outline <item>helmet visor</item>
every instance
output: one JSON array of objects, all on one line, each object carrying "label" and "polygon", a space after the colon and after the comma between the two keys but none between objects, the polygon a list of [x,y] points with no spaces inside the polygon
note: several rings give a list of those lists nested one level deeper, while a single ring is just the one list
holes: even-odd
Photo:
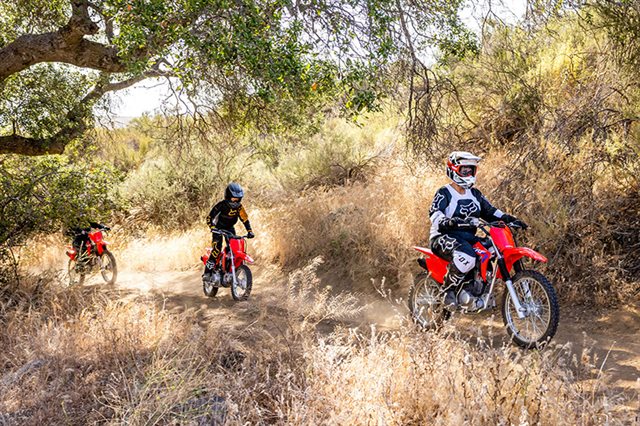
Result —
[{"label": "helmet visor", "polygon": [[476,166],[470,165],[460,165],[458,168],[458,174],[463,177],[475,176],[476,172]]}]

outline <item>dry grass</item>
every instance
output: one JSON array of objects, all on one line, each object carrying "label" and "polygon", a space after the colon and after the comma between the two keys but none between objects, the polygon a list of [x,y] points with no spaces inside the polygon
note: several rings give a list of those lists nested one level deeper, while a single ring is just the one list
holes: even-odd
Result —
[{"label": "dry grass", "polygon": [[512,347],[491,347],[481,335],[476,343],[451,331],[440,334],[420,333],[408,325],[392,333],[381,333],[372,328],[348,328],[346,322],[360,314],[358,300],[351,294],[332,296],[318,285],[317,270],[319,259],[291,274],[276,306],[255,304],[255,317],[248,328],[220,322],[203,327],[198,322],[198,313],[191,309],[175,315],[159,309],[152,300],[141,297],[125,303],[117,300],[117,295],[100,294],[84,289],[61,289],[53,286],[25,287],[22,293],[30,296],[0,311],[0,365],[0,424],[206,424],[226,418],[226,424],[550,424],[623,424],[630,420],[625,411],[615,411],[625,401],[607,392],[603,381],[591,373],[595,362],[586,354],[580,359],[572,359],[566,346],[539,352],[522,352]]},{"label": "dry grass", "polygon": [[267,259],[286,267],[298,266],[317,256],[322,256],[326,262],[324,269],[362,283],[360,290],[372,290],[368,283],[370,277],[386,277],[396,284],[408,270],[408,264],[413,258],[411,247],[416,244],[428,244],[428,211],[434,192],[445,181],[423,175],[414,176],[405,168],[389,159],[384,169],[380,169],[364,182],[357,182],[348,186],[310,190],[301,196],[292,196],[263,214],[263,222],[269,231],[268,235],[261,234],[259,244],[269,250],[262,250]]},{"label": "dry grass", "polygon": [[138,271],[166,271],[185,270],[198,265],[200,261],[199,257],[204,253],[205,248],[211,246],[211,238],[207,228],[205,225],[185,232],[178,232],[169,234],[159,231],[147,231],[144,237],[131,240],[118,254],[119,258],[123,260],[123,265],[128,269]]}]

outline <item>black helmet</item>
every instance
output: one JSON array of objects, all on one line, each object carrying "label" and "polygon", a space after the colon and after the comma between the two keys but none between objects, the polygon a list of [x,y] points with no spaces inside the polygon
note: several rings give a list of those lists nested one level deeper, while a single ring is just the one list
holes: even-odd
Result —
[{"label": "black helmet", "polygon": [[244,194],[242,187],[237,182],[231,182],[225,190],[225,198],[229,203],[232,198],[237,198],[240,200],[236,203],[231,203],[233,208],[237,208],[239,205]]}]

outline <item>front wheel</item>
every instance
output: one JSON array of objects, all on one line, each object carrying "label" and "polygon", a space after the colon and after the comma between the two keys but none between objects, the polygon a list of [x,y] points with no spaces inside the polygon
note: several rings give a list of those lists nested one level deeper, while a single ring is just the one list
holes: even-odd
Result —
[{"label": "front wheel", "polygon": [[232,284],[231,289],[232,296],[234,300],[238,301],[243,300],[247,300],[251,292],[252,286],[252,275],[251,271],[248,266],[244,265],[240,265],[236,270],[236,284]]},{"label": "front wheel", "polygon": [[115,258],[113,254],[109,250],[105,249],[103,253],[100,257],[100,266],[101,274],[103,278],[108,285],[111,285],[115,283],[117,276],[117,267]]},{"label": "front wheel", "polygon": [[502,310],[503,320],[509,334],[517,345],[526,349],[542,347],[555,335],[559,320],[559,306],[554,288],[545,276],[534,270],[522,270],[513,277],[513,286],[524,312],[524,318],[519,318],[509,291],[505,288],[503,297]]},{"label": "front wheel", "polygon": [[408,304],[412,319],[421,328],[430,330],[437,329],[450,317],[450,312],[446,310],[443,303],[444,295],[441,285],[436,282],[427,272],[422,272],[415,276],[414,282],[410,289],[408,299]]},{"label": "front wheel", "polygon": [[79,266],[77,260],[71,258],[68,263],[68,270],[69,284],[70,286],[77,285],[82,285],[85,279],[86,274],[85,269],[81,266]]}]

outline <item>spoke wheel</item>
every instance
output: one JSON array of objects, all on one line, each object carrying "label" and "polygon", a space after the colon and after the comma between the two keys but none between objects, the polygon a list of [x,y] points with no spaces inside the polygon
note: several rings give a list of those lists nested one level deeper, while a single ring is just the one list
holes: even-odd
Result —
[{"label": "spoke wheel", "polygon": [[231,284],[231,291],[233,299],[238,301],[243,300],[247,300],[251,292],[252,288],[252,274],[250,269],[246,265],[242,265],[236,269],[236,284]]},{"label": "spoke wheel", "polygon": [[86,274],[81,269],[78,265],[77,261],[71,258],[68,263],[68,274],[69,282],[68,280],[70,286],[78,285],[82,285],[85,279]]},{"label": "spoke wheel", "polygon": [[446,310],[443,303],[444,295],[441,285],[434,280],[427,272],[422,272],[415,276],[414,282],[410,289],[408,299],[408,304],[412,319],[420,328],[432,330],[437,329],[442,325],[442,323],[450,317],[450,312]]},{"label": "spoke wheel", "polygon": [[112,285],[116,282],[117,274],[117,268],[116,261],[114,255],[110,251],[105,249],[103,253],[100,257],[100,271],[102,276],[104,280],[108,285]]},{"label": "spoke wheel", "polygon": [[546,277],[536,271],[524,270],[513,276],[513,285],[525,314],[524,319],[519,317],[508,289],[504,291],[502,308],[503,320],[509,334],[517,345],[527,349],[543,347],[556,333],[559,320],[559,307],[555,290]]}]

